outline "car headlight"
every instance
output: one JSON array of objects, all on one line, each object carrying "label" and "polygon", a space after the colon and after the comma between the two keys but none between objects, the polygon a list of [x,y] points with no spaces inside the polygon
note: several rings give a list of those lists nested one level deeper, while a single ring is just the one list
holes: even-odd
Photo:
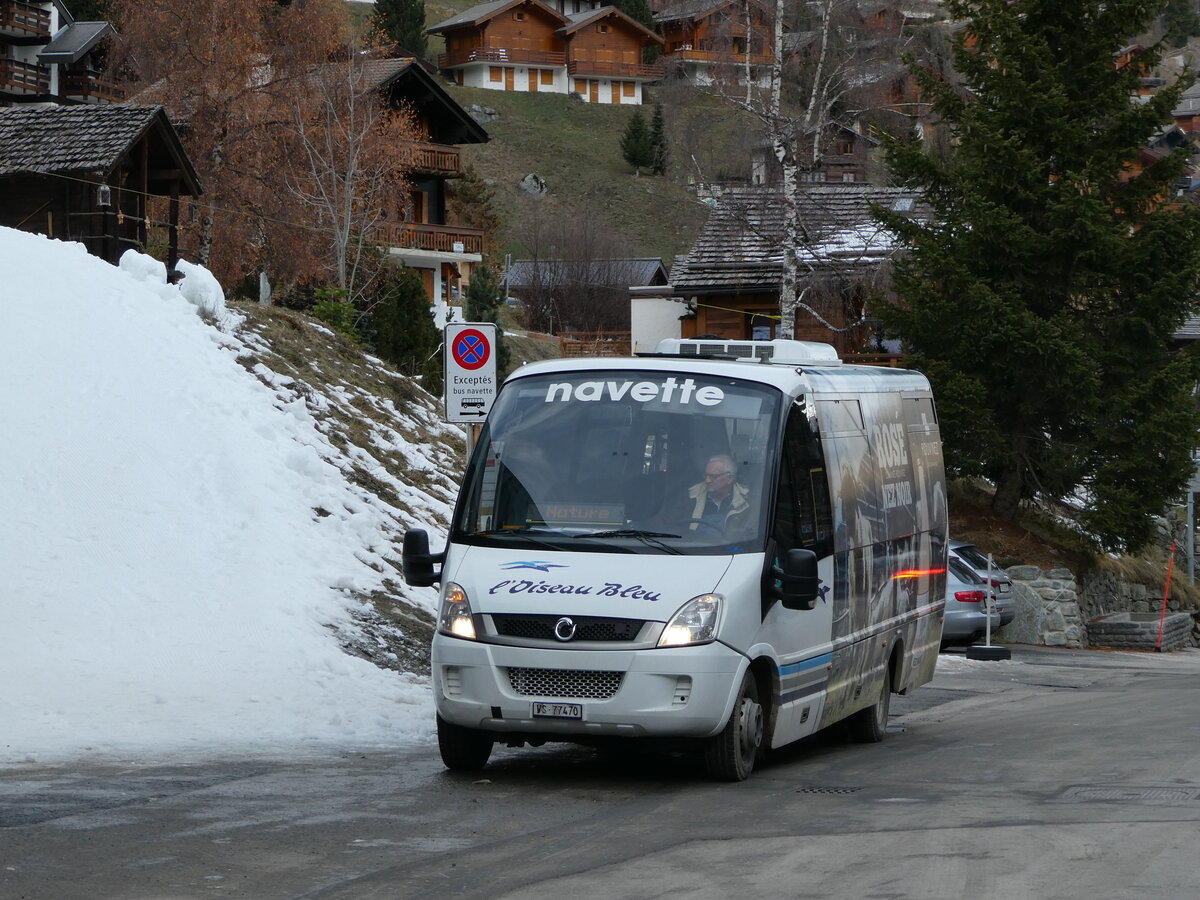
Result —
[{"label": "car headlight", "polygon": [[470,602],[464,589],[456,583],[448,582],[443,592],[439,626],[439,632],[464,639],[475,640],[476,635]]},{"label": "car headlight", "polygon": [[694,598],[682,606],[668,622],[659,639],[657,646],[662,647],[682,646],[706,643],[714,640],[717,632],[720,607],[722,597],[714,594],[706,594]]}]

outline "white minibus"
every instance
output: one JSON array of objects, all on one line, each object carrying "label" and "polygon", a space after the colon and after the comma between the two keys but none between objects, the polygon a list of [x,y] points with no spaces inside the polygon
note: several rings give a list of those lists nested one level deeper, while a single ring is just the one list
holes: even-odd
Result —
[{"label": "white minibus", "polygon": [[684,340],[664,340],[654,353],[631,358],[565,359],[526,364],[503,384],[470,458],[445,549],[432,554],[426,532],[410,529],[404,540],[404,576],[411,585],[440,585],[440,612],[431,650],[441,758],[450,769],[478,769],[488,762],[494,743],[654,741],[702,753],[711,778],[744,780],[766,753],[844,719],[856,740],[879,741],[885,733],[891,693],[905,693],[932,679],[942,632],[948,519],[941,446],[933,398],[925,376],[896,368],[845,365],[830,345],[796,341]]}]

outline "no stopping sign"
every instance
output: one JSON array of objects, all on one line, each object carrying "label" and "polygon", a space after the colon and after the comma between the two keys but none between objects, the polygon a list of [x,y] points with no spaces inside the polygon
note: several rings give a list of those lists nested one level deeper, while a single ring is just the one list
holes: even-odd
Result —
[{"label": "no stopping sign", "polygon": [[444,390],[445,416],[446,422],[466,422],[481,423],[490,409],[497,390],[497,378],[495,356],[496,325],[489,323],[461,323],[446,325],[444,335],[445,384]]}]

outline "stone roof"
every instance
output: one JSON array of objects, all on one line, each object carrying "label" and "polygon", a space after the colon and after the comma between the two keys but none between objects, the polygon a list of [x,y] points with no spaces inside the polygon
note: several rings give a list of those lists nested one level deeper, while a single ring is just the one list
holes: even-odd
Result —
[{"label": "stone roof", "polygon": [[623,258],[619,259],[577,260],[515,260],[509,268],[507,275],[509,288],[531,287],[538,279],[544,284],[561,284],[575,282],[582,278],[593,284],[628,286],[662,285],[666,283],[666,270],[661,258]]},{"label": "stone roof", "polygon": [[[781,192],[777,184],[728,188],[716,197],[714,209],[690,250],[672,269],[671,283],[677,294],[777,291],[782,273],[782,241],[785,228],[785,212]],[[799,193],[801,236],[799,247],[800,263],[819,270],[843,272],[877,267],[895,251],[894,237],[873,219],[870,208],[875,204],[911,217],[928,218],[929,210],[917,191],[855,183],[805,185]]]},{"label": "stone roof", "polygon": [[1174,334],[1174,339],[1178,341],[1195,341],[1200,340],[1200,316],[1194,316],[1187,319]]},{"label": "stone roof", "polygon": [[160,106],[126,106],[85,104],[39,108],[20,106],[0,108],[0,175],[81,171],[107,172],[117,165],[121,158],[151,125],[156,116],[165,116]]},{"label": "stone roof", "polygon": [[1200,82],[1197,82],[1181,93],[1179,103],[1172,112],[1172,116],[1179,117],[1193,116],[1200,113]]}]

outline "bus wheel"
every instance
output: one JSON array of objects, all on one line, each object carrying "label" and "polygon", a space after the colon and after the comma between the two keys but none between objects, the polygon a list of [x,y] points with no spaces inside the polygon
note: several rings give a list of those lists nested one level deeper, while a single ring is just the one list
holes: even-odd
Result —
[{"label": "bus wheel", "polygon": [[852,715],[847,721],[852,737],[857,741],[863,743],[872,743],[882,741],[886,732],[892,684],[891,679],[891,668],[890,663],[884,674],[880,697],[874,704]]},{"label": "bus wheel", "polygon": [[722,732],[710,740],[704,756],[708,775],[715,780],[735,782],[745,780],[751,773],[764,739],[765,717],[763,708],[759,703],[757,685],[752,673],[747,671],[731,715]]},{"label": "bus wheel", "polygon": [[437,719],[437,732],[439,749],[443,763],[448,769],[470,771],[481,769],[485,766],[491,754],[494,741],[484,732],[448,723],[438,714]]}]

